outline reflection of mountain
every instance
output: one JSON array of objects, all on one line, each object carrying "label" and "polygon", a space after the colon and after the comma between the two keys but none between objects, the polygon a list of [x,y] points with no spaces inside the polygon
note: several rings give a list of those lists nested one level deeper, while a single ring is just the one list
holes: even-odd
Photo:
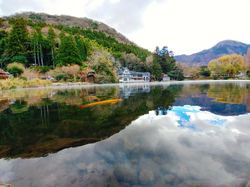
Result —
[{"label": "reflection of mountain", "polygon": [[125,99],[129,98],[131,96],[136,93],[149,93],[150,91],[150,85],[148,84],[121,84],[119,85],[120,91],[120,96]]},{"label": "reflection of mountain", "polygon": [[242,104],[238,104],[224,103],[213,101],[215,99],[211,98],[208,98],[206,94],[196,94],[195,96],[190,94],[183,98],[176,99],[176,101],[174,104],[174,106],[178,106],[191,105],[200,106],[202,111],[209,111],[215,114],[227,116],[234,115],[238,115],[247,113],[247,108],[246,106]]}]

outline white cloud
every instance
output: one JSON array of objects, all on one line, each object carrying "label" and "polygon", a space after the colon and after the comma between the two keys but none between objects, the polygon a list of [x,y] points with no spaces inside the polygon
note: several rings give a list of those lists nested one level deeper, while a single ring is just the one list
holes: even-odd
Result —
[{"label": "white cloud", "polygon": [[236,40],[247,43],[250,43],[250,37],[248,36],[250,31],[249,21],[250,15],[249,8],[250,10],[250,1],[246,0],[241,0],[237,1],[231,0],[214,0],[208,1],[192,0],[188,1],[182,0],[170,0],[161,5],[154,3],[149,6],[143,17],[143,21],[145,28],[131,34],[130,37],[140,45],[154,51],[156,45],[161,47],[166,45],[177,54],[191,54],[211,47],[220,41],[228,39]]},{"label": "white cloud", "polygon": [[121,0],[110,0],[110,3],[116,3],[120,1]]},{"label": "white cloud", "polygon": [[99,6],[101,6],[104,2],[104,0],[93,0],[89,2],[88,7],[87,5],[88,11],[90,11],[97,10]]},{"label": "white cloud", "polygon": [[147,0],[134,1],[120,0],[70,0],[45,0],[41,1],[35,0],[0,0],[0,15],[8,15],[22,11],[33,11],[59,15],[61,14],[82,17],[88,17],[108,24],[127,36],[131,40],[143,47],[152,51],[158,46],[161,47],[167,45],[169,49],[174,51],[175,55],[184,54],[191,54],[211,47],[223,40],[230,39],[250,44],[250,36],[249,38],[250,28],[249,22],[250,14],[250,0],[203,0],[167,0],[169,1],[157,0],[153,1]]}]

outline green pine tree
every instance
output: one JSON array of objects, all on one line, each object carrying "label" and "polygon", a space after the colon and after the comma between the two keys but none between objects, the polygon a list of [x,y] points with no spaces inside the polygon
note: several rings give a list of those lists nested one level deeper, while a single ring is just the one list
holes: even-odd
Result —
[{"label": "green pine tree", "polygon": [[16,19],[14,23],[13,22],[13,27],[10,33],[7,44],[6,52],[7,62],[13,61],[17,62],[26,63],[28,62],[26,58],[27,53],[27,49],[29,45],[28,40],[29,39],[28,36],[29,32],[28,32],[26,20],[22,19],[24,18],[19,19],[20,18]]},{"label": "green pine tree", "polygon": [[159,63],[154,63],[151,70],[153,75],[154,75],[157,80],[159,80],[162,73],[162,68]]},{"label": "green pine tree", "polygon": [[59,66],[65,66],[70,65],[77,64],[81,66],[82,64],[81,58],[75,41],[72,35],[69,35],[64,37],[59,48],[59,50],[58,54],[56,58],[56,65]]},{"label": "green pine tree", "polygon": [[83,61],[87,61],[87,57],[91,55],[92,48],[91,47],[90,43],[88,39],[85,39],[78,34],[75,37],[75,42],[76,40],[77,47],[80,53],[81,58]]},{"label": "green pine tree", "polygon": [[59,38],[61,41],[62,42],[64,38],[66,35],[65,36],[65,31],[63,29],[59,34]]}]

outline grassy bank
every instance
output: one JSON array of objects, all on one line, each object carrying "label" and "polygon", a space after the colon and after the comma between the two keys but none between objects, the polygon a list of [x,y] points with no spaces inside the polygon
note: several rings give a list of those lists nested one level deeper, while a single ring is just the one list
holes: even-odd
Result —
[{"label": "grassy bank", "polygon": [[0,90],[17,89],[25,88],[38,87],[42,87],[51,86],[52,84],[53,83],[49,80],[43,80],[37,79],[29,80],[27,81],[22,79],[16,78],[11,78],[13,79],[0,80]]}]

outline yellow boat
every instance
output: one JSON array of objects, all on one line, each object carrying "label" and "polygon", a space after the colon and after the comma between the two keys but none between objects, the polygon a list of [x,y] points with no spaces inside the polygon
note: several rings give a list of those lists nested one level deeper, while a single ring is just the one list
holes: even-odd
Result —
[{"label": "yellow boat", "polygon": [[118,102],[124,100],[122,99],[111,99],[113,100],[108,100],[100,101],[88,104],[84,105],[81,105],[80,108],[83,108],[92,106],[97,105],[109,104],[111,104],[109,103],[114,104]]}]

